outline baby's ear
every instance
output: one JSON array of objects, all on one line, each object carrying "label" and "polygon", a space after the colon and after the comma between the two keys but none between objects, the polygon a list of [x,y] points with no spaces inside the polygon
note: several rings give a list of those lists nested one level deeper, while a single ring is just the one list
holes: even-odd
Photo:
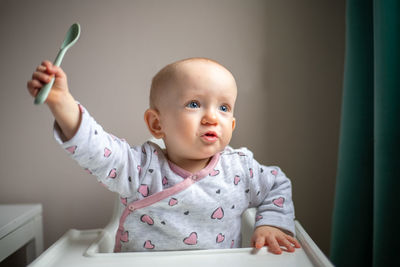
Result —
[{"label": "baby's ear", "polygon": [[236,126],[236,120],[233,116],[232,123],[232,132],[233,132]]},{"label": "baby's ear", "polygon": [[144,114],[144,119],[148,128],[150,132],[155,138],[159,139],[164,137],[164,133],[162,131],[160,122],[159,113],[157,110],[149,108],[149,109],[146,110]]}]

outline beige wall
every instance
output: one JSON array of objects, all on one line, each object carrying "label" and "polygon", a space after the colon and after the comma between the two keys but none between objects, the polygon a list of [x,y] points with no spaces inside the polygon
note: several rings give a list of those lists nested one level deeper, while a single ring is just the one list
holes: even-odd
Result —
[{"label": "beige wall", "polygon": [[268,165],[279,165],[292,180],[297,217],[311,236],[324,251],[328,253],[338,141],[344,49],[344,1],[313,0],[303,1],[244,0],[172,1],[20,1],[2,0],[0,4],[0,32],[1,36],[0,63],[0,122],[1,128],[0,149],[0,203],[41,202],[44,208],[45,247],[47,247],[70,228],[97,228],[105,225],[111,213],[113,195],[95,182],[95,178],[80,169],[52,139],[52,118],[46,106],[35,106],[26,89],[26,83],[35,67],[44,59],[53,60],[69,26],[76,21],[82,25],[81,39],[66,55],[62,66],[68,74],[70,88],[75,97],[85,105],[105,129],[135,145],[149,137],[141,116],[147,105],[148,91],[151,78],[162,66],[178,59],[195,56],[203,56],[215,59],[230,69],[236,77],[239,88],[236,116],[238,124],[231,144],[235,147],[246,146],[253,150],[258,161]]}]

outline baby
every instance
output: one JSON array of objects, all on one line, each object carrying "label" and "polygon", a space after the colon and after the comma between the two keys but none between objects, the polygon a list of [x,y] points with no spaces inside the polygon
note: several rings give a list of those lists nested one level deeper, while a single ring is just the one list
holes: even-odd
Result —
[{"label": "baby", "polygon": [[55,138],[80,165],[96,176],[103,185],[120,195],[123,208],[115,240],[114,252],[133,251],[236,248],[241,246],[241,215],[249,207],[257,207],[255,230],[251,240],[253,247],[260,248],[266,245],[272,253],[281,254],[284,247],[290,253],[301,246],[294,237],[294,209],[291,197],[291,182],[278,167],[269,167],[261,165],[253,158],[253,154],[246,148],[234,149],[228,146],[236,123],[233,115],[237,93],[237,87],[233,75],[219,63],[205,58],[190,58],[167,65],[153,78],[150,93],[150,107],[145,111],[144,119],[153,137],[164,140],[165,150],[151,142],[131,147],[127,142],[105,132],[82,105],[78,104],[69,92],[66,75],[63,70],[47,61],[38,66],[27,86],[31,95],[36,96],[41,87],[55,75],[55,82],[46,102],[55,118]]}]

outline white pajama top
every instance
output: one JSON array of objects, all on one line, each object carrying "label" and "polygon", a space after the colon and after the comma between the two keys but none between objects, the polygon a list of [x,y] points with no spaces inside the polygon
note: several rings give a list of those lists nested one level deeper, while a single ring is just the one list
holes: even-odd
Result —
[{"label": "white pajama top", "polygon": [[275,226],[294,234],[294,209],[291,197],[291,182],[278,167],[269,167],[261,165],[253,158],[253,154],[247,148],[235,149],[228,146],[221,152],[213,156],[207,166],[197,173],[190,173],[169,161],[160,147],[151,142],[132,147],[124,140],[107,133],[89,114],[87,110],[79,104],[82,116],[81,124],[75,136],[67,142],[62,142],[60,128],[55,124],[55,138],[68,153],[85,169],[97,177],[98,181],[109,189],[119,194],[124,210],[121,215],[119,227],[116,234],[115,251],[143,251],[234,248],[241,246],[241,215],[248,207],[257,207],[255,226],[266,225]]}]

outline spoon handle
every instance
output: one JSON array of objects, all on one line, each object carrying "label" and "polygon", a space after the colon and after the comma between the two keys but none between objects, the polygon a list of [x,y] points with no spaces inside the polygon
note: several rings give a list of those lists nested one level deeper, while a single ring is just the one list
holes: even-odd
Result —
[{"label": "spoon handle", "polygon": [[[44,85],[40,90],[36,97],[35,96],[34,104],[38,105],[44,103],[47,98],[54,83],[55,79],[54,77],[53,77],[50,82]],[[60,65],[67,49],[60,49],[54,61],[53,65],[57,66],[61,66]]]}]

